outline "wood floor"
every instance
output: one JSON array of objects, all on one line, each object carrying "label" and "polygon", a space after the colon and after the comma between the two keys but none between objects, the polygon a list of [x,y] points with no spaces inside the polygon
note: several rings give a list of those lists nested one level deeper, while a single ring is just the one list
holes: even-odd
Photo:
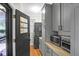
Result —
[{"label": "wood floor", "polygon": [[32,45],[30,48],[30,56],[41,56],[41,53],[39,49],[34,49]]}]

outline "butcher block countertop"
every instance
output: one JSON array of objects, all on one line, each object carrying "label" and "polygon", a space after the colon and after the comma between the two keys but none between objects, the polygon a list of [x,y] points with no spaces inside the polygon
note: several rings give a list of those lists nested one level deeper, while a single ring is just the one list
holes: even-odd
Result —
[{"label": "butcher block countertop", "polygon": [[54,44],[50,42],[45,42],[47,46],[53,50],[54,52],[60,56],[70,56],[70,53],[63,49],[64,48],[59,47]]}]

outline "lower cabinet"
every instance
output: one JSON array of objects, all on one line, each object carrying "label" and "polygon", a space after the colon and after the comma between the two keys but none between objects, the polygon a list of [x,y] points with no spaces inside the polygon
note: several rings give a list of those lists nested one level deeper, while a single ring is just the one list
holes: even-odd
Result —
[{"label": "lower cabinet", "polygon": [[42,53],[42,41],[43,40],[39,39],[39,48]]},{"label": "lower cabinet", "polygon": [[51,56],[52,51],[46,44],[45,48],[46,46],[46,56]]},{"label": "lower cabinet", "polygon": [[54,52],[53,51],[53,50],[45,44],[43,40],[39,39],[39,48],[42,54],[42,56],[59,56]]},{"label": "lower cabinet", "polygon": [[51,56],[53,56],[53,51],[51,49]]},{"label": "lower cabinet", "polygon": [[53,52],[53,56],[59,56],[54,52]]},{"label": "lower cabinet", "polygon": [[45,56],[45,44],[43,40],[39,39],[39,48],[43,56]]},{"label": "lower cabinet", "polygon": [[42,42],[42,53],[44,57],[45,55],[45,44],[43,40]]}]

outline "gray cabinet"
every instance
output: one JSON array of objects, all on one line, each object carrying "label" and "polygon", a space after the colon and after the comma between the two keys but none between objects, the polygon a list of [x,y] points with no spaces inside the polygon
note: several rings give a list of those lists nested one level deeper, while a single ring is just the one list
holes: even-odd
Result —
[{"label": "gray cabinet", "polygon": [[60,56],[54,52],[53,51],[53,56]]},{"label": "gray cabinet", "polygon": [[39,48],[42,53],[42,42],[40,38],[39,40]]},{"label": "gray cabinet", "polygon": [[39,39],[39,48],[42,53],[42,56],[59,56],[54,52],[53,51],[50,47],[46,45],[44,41],[41,39]]},{"label": "gray cabinet", "polygon": [[53,50],[51,50],[51,56],[53,56]]},{"label": "gray cabinet", "polygon": [[45,50],[46,50],[44,41],[42,41],[42,53],[44,57],[45,55]]},{"label": "gray cabinet", "polygon": [[60,26],[60,3],[56,3],[52,4],[52,30],[54,31],[58,31],[58,27]]},{"label": "gray cabinet", "polygon": [[45,52],[46,52],[45,56],[60,56],[54,52],[51,48],[46,45],[46,46],[45,50],[46,48]]},{"label": "gray cabinet", "polygon": [[39,39],[39,48],[42,53],[43,56],[53,56],[53,50],[47,46],[43,40]]},{"label": "gray cabinet", "polygon": [[74,13],[73,4],[67,4],[63,3],[65,4],[55,3],[53,4],[52,5],[52,32],[53,30],[57,31],[61,28],[59,27],[62,26],[62,31],[65,32],[70,32],[71,30],[71,22],[73,18],[74,20]]},{"label": "gray cabinet", "polygon": [[51,31],[51,16],[52,12],[51,14],[52,9],[50,4],[45,4],[42,9],[42,34],[43,40],[49,40],[50,39]]},{"label": "gray cabinet", "polygon": [[67,4],[61,4],[61,19],[62,31],[61,29],[62,33],[61,35],[65,35],[70,36],[70,40],[71,44],[70,42],[71,48],[70,46],[71,51],[70,49],[71,53],[71,55],[74,55],[74,48],[75,50],[74,45],[74,41],[75,43],[74,39],[72,35],[75,35],[71,32],[73,31],[73,27],[74,25],[72,24],[75,24],[71,22],[74,22],[75,17],[73,16],[75,15],[74,12],[75,14],[74,10],[75,12],[74,7],[75,7],[74,4],[69,3]]},{"label": "gray cabinet", "polygon": [[61,19],[62,31],[65,32],[70,32],[71,30],[71,22],[73,18],[74,20],[74,10],[72,4],[61,4]]},{"label": "gray cabinet", "polygon": [[43,56],[45,55],[45,50],[46,50],[44,41],[41,39],[39,39],[39,48]]},{"label": "gray cabinet", "polygon": [[46,45],[45,48],[46,46],[46,51],[45,49],[46,54],[44,55],[48,56],[51,56],[51,52],[52,52],[50,48]]}]

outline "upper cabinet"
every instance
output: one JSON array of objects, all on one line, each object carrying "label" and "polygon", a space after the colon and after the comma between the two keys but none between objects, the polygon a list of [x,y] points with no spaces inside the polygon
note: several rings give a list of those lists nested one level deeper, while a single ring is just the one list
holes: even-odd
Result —
[{"label": "upper cabinet", "polygon": [[70,32],[71,30],[71,21],[74,17],[74,10],[72,6],[74,4],[65,4],[56,3],[52,4],[52,31],[59,31],[60,30],[64,32]]},{"label": "upper cabinet", "polygon": [[51,30],[51,22],[52,24],[51,20],[52,16],[51,18],[52,12],[51,14],[52,9],[50,4],[45,4],[42,9],[42,38],[46,40],[50,40]]},{"label": "upper cabinet", "polygon": [[56,3],[52,4],[52,31],[58,31],[58,27],[60,26],[60,4],[59,3]]},{"label": "upper cabinet", "polygon": [[71,30],[71,22],[73,18],[74,20],[74,10],[72,4],[61,4],[60,8],[61,6],[61,12],[60,10],[61,14],[61,16],[60,14],[61,19],[60,22],[61,20],[62,31],[65,32],[70,32]]}]

